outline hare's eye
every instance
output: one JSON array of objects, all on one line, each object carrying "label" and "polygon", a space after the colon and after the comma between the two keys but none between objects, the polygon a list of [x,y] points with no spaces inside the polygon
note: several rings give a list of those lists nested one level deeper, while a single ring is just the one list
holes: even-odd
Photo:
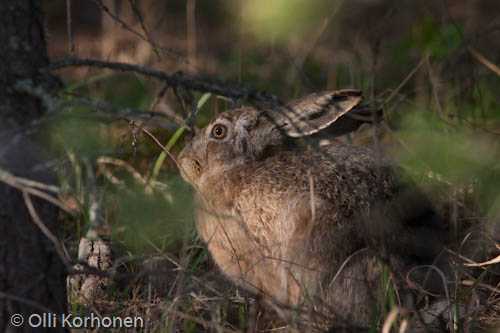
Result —
[{"label": "hare's eye", "polygon": [[212,136],[217,139],[221,139],[225,137],[227,133],[227,128],[223,125],[217,124],[219,125],[215,125],[212,130]]}]

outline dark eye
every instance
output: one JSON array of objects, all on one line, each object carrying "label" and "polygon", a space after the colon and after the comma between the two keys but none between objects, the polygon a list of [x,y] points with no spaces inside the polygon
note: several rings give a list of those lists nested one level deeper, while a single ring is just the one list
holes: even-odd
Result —
[{"label": "dark eye", "polygon": [[225,137],[227,133],[227,128],[223,125],[218,124],[214,126],[212,130],[212,136],[217,139],[221,139]]}]

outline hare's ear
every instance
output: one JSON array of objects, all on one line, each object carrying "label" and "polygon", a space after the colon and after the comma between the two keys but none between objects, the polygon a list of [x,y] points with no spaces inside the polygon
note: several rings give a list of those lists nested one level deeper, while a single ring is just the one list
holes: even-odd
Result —
[{"label": "hare's ear", "polygon": [[280,131],[290,137],[299,137],[313,134],[329,126],[339,118],[361,102],[362,98],[361,92],[357,90],[342,90],[338,91],[331,91],[311,94],[301,99],[294,101],[282,108],[273,111],[272,117]]}]

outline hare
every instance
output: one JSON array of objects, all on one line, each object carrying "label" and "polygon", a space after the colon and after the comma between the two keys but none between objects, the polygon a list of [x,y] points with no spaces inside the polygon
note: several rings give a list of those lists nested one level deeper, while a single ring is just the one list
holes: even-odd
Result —
[{"label": "hare", "polygon": [[[371,301],[377,296],[383,262],[387,262],[397,272],[402,271],[417,257],[433,256],[436,250],[432,248],[436,238],[427,224],[419,222],[419,217],[427,214],[430,206],[399,177],[400,172],[390,161],[361,146],[336,143],[327,146],[306,148],[293,144],[291,139],[312,135],[330,126],[341,117],[352,110],[363,106],[361,92],[355,89],[317,93],[273,110],[262,111],[251,107],[245,107],[225,112],[194,136],[177,158],[182,177],[196,189],[196,224],[200,239],[208,245],[208,249],[220,270],[236,283],[285,305],[296,306],[310,302],[318,309],[325,309],[353,322],[364,323],[373,309]],[[421,202],[412,216],[405,216],[408,202]]]}]

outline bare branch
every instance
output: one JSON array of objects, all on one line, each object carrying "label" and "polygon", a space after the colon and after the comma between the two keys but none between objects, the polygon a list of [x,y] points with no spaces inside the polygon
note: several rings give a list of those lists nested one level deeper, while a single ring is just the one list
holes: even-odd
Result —
[{"label": "bare branch", "polygon": [[161,71],[125,63],[115,62],[109,62],[89,59],[71,58],[66,58],[54,61],[47,67],[41,70],[43,72],[69,67],[88,67],[106,68],[128,72],[133,72],[156,78],[165,82],[168,86],[173,87],[181,86],[187,89],[203,92],[210,92],[217,95],[220,95],[235,99],[251,100],[269,103],[274,106],[280,106],[281,104],[275,96],[258,90],[253,86],[247,84],[245,85],[228,81],[213,77],[204,77],[184,74],[183,72],[179,72],[169,75]]},{"label": "bare branch", "polygon": [[0,169],[0,180],[5,182],[9,181],[6,179],[10,178],[11,181],[24,186],[36,188],[43,190],[49,191],[54,193],[59,194],[61,193],[61,189],[59,187],[52,185],[45,184],[37,181],[32,180],[25,178],[15,176],[6,171],[2,169]]},{"label": "bare branch", "polygon": [[[15,176],[8,172],[4,170],[0,169],[0,181],[19,190],[39,197],[43,199],[52,203],[68,213],[73,216],[77,216],[79,214],[77,212],[63,202],[56,198],[31,186],[33,184],[31,180],[19,181],[20,178]],[[38,182],[36,187],[42,187],[39,185],[49,186]]]},{"label": "bare branch", "polygon": [[[146,112],[130,108],[122,108],[113,104],[93,99],[85,98],[73,98],[70,100],[65,100],[55,97],[48,93],[41,87],[34,86],[32,80],[23,80],[17,82],[13,88],[20,91],[36,96],[41,99],[47,109],[52,110],[56,110],[72,106],[87,106],[92,110],[92,114],[95,114],[95,110],[100,110],[112,115],[111,118],[104,118],[107,120],[125,119],[128,121],[132,119],[142,123],[159,127],[172,129],[176,129],[181,125],[176,123],[163,121],[154,118],[170,118],[166,115],[158,112]],[[71,115],[73,117],[77,117],[82,116],[82,113],[76,113]]]}]

